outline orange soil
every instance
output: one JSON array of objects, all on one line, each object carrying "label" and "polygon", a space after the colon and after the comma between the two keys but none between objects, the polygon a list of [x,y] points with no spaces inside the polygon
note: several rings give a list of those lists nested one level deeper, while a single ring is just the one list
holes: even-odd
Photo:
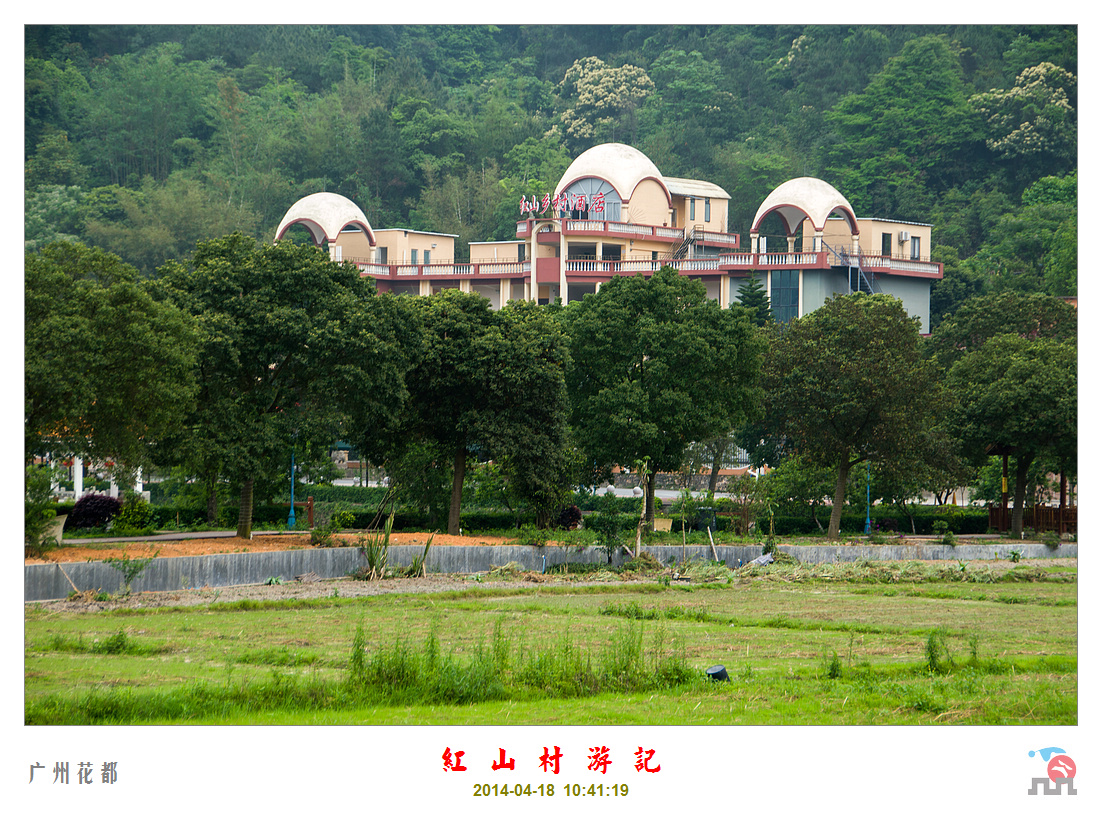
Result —
[{"label": "orange soil", "polygon": [[[51,551],[45,559],[25,558],[25,564],[60,562],[80,562],[110,558],[142,558],[153,556],[165,557],[250,552],[259,552],[311,548],[309,534],[256,535],[251,540],[232,537],[183,539],[162,541],[140,541],[121,543],[91,543],[83,545],[66,544]],[[473,545],[484,546],[508,543],[507,539],[495,537],[450,536],[437,533],[433,541],[434,546],[453,545]],[[390,545],[424,545],[429,537],[429,533],[391,533]],[[336,536],[337,546],[355,546],[356,536],[345,534]]]}]

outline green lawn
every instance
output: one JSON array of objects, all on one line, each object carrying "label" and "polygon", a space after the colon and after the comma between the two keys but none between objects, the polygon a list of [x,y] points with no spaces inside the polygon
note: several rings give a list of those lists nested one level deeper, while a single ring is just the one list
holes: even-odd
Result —
[{"label": "green lawn", "polygon": [[[75,615],[28,605],[25,627],[25,718],[27,723],[278,724],[904,724],[1075,724],[1077,720],[1077,588],[1075,572],[1045,570],[1038,561],[1018,581],[1009,576],[958,579],[804,566],[773,568],[708,584],[631,583],[511,590],[478,587],[460,592],[227,603]],[[724,664],[731,681],[713,684],[702,670]]]}]

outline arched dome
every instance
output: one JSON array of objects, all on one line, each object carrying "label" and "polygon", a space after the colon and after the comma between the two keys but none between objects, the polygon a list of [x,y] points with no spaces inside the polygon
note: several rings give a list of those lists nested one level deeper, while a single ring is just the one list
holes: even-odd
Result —
[{"label": "arched dome", "polygon": [[279,241],[290,227],[297,224],[305,226],[310,232],[316,244],[321,245],[323,241],[334,242],[342,230],[350,225],[362,229],[373,247],[376,243],[375,238],[369,222],[360,208],[348,198],[335,193],[319,192],[300,199],[287,211],[277,230],[275,241]]},{"label": "arched dome", "polygon": [[852,233],[858,233],[855,216],[851,206],[844,196],[831,185],[820,179],[809,177],[801,177],[787,181],[776,188],[766,199],[759,208],[752,223],[751,232],[758,232],[761,221],[769,214],[776,211],[784,221],[789,235],[793,235],[806,216],[818,232],[824,229],[827,218],[837,210],[848,220]]},{"label": "arched dome", "polygon": [[659,170],[647,156],[633,147],[619,143],[606,143],[589,149],[576,158],[562,177],[555,191],[556,196],[580,179],[591,177],[605,180],[614,188],[622,201],[628,201],[638,184],[645,179],[651,178],[658,182],[669,200],[670,196],[668,188]]}]

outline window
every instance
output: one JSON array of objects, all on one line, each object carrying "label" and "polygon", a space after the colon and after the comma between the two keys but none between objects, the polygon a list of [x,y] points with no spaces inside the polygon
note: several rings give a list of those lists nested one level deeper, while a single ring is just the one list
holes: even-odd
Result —
[{"label": "window", "polygon": [[526,243],[518,243],[517,248],[518,255],[517,260],[518,262],[522,262],[525,260],[526,252]]},{"label": "window", "polygon": [[377,262],[380,264],[387,264],[387,246],[378,246],[376,252]]},{"label": "window", "polygon": [[890,258],[892,255],[892,233],[881,233],[881,255]]},{"label": "window", "polygon": [[777,270],[772,272],[770,291],[770,306],[776,322],[785,323],[797,318],[798,314],[799,284],[799,271],[793,270]]},{"label": "window", "polygon": [[430,264],[430,251],[426,249],[423,254],[423,264],[427,265]]},{"label": "window", "polygon": [[695,220],[695,209],[696,201],[695,197],[691,197],[689,203],[689,220]]},{"label": "window", "polygon": [[710,198],[704,198],[704,222],[710,222],[711,218]]},{"label": "window", "polygon": [[911,237],[911,259],[916,260],[920,258],[921,254],[921,242],[920,237]]},{"label": "window", "polygon": [[[569,200],[582,194],[586,198],[584,207],[573,210],[566,210],[563,215],[571,219],[587,220],[620,221],[622,202],[619,195],[611,184],[599,177],[585,177],[573,183],[561,193]],[[602,202],[598,209],[592,206],[597,202]]]},{"label": "window", "polygon": [[418,265],[418,250],[414,249],[411,249],[410,254],[410,260],[412,265]]}]

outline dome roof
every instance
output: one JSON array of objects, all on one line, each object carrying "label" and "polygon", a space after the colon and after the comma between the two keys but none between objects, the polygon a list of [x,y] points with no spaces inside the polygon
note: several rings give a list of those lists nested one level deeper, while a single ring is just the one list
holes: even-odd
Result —
[{"label": "dome roof", "polygon": [[794,234],[804,217],[809,218],[816,230],[823,230],[827,219],[834,211],[840,211],[848,221],[853,233],[857,233],[856,219],[852,207],[843,195],[832,186],[820,179],[809,177],[801,177],[789,180],[776,188],[759,207],[752,224],[751,231],[756,232],[762,220],[770,213],[777,212],[785,222],[789,236]]},{"label": "dome roof", "polygon": [[300,199],[287,211],[276,232],[276,241],[283,237],[287,230],[295,224],[302,224],[310,231],[315,243],[319,245],[324,241],[334,242],[343,228],[349,226],[359,227],[367,236],[371,245],[375,246],[375,238],[369,222],[360,208],[348,198],[335,193],[319,192]]},{"label": "dome roof", "polygon": [[637,185],[645,179],[652,178],[660,184],[669,200],[669,190],[659,170],[647,156],[633,147],[619,143],[606,143],[589,149],[576,158],[562,177],[555,191],[556,196],[579,179],[593,177],[604,179],[616,190],[622,201],[628,201]]}]

